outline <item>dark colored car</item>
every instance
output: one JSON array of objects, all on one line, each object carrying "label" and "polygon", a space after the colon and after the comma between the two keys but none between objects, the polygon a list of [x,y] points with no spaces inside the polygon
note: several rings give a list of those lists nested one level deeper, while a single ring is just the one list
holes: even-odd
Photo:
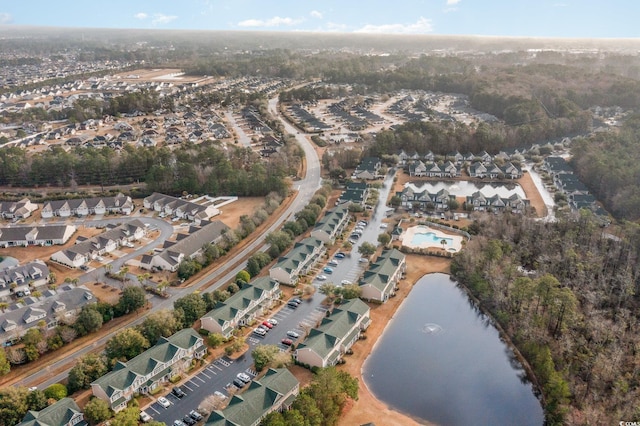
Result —
[{"label": "dark colored car", "polygon": [[196,420],[189,416],[190,415],[185,415],[182,420],[186,425],[191,426],[192,426],[196,424]]},{"label": "dark colored car", "polygon": [[241,389],[242,388],[247,384],[243,382],[243,381],[237,378],[233,380],[233,384],[237,387]]},{"label": "dark colored car", "polygon": [[197,422],[203,419],[203,416],[198,412],[194,410],[192,410],[189,414],[189,416]]},{"label": "dark colored car", "polygon": [[182,398],[187,395],[186,394],[182,389],[178,387],[174,387],[171,392],[172,392],[173,395],[179,398]]},{"label": "dark colored car", "polygon": [[284,338],[286,339],[282,339],[281,342],[283,345],[290,346],[294,343],[293,342],[291,339]]}]

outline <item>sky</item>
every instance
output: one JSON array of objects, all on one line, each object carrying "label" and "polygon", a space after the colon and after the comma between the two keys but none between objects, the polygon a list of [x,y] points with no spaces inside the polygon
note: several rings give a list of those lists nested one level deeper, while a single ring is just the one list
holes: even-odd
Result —
[{"label": "sky", "polygon": [[0,0],[0,25],[19,25],[59,27],[168,29],[256,31],[299,31],[407,34],[464,35],[582,38],[635,38],[640,36],[640,26],[637,19],[640,15],[640,1],[636,0],[101,0]]}]

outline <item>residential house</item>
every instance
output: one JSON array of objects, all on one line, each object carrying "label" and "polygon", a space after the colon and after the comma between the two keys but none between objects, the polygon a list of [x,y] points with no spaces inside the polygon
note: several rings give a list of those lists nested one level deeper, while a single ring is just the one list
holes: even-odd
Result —
[{"label": "residential house", "polygon": [[400,192],[395,193],[401,198],[401,206],[406,209],[418,209],[424,211],[432,210],[441,211],[447,211],[451,202],[455,200],[455,195],[451,195],[446,189],[442,189],[435,193],[431,193],[426,190],[420,191],[414,190],[411,186],[407,186]]},{"label": "residential house", "polygon": [[206,244],[215,244],[219,242],[224,238],[224,234],[230,229],[227,225],[218,220],[212,221],[202,220],[199,226],[195,225],[190,226],[187,233],[179,233],[174,241],[165,241],[161,252],[151,255],[143,255],[140,264],[140,268],[151,270],[167,270],[173,272],[177,271],[179,265],[183,260],[192,258],[198,255]]},{"label": "residential house", "polygon": [[145,208],[160,212],[172,217],[177,217],[181,219],[187,219],[193,221],[207,220],[221,213],[220,211],[212,205],[207,206],[199,204],[186,200],[158,193],[154,193],[142,200]]},{"label": "residential house", "polygon": [[[422,177],[427,175],[427,167],[424,162],[418,161],[409,164],[408,168],[409,176],[418,177]],[[430,170],[434,165],[437,169],[437,165],[433,164],[430,164]],[[438,167],[437,172],[439,175],[440,171]]]},{"label": "residential house", "polygon": [[314,228],[311,232],[311,237],[315,238],[326,244],[333,244],[335,241],[337,236],[339,236],[349,221],[350,215],[349,216],[348,206],[344,205],[339,205],[326,213],[322,219],[317,222]]},{"label": "residential house", "polygon": [[87,425],[82,411],[72,398],[66,397],[46,407],[39,411],[31,410],[28,411],[21,422],[16,426],[83,426]]},{"label": "residential house", "polygon": [[64,245],[76,231],[76,227],[72,225],[48,225],[46,226],[28,226],[8,227],[0,228],[0,248],[13,247],[26,247],[30,245],[50,246],[51,245]]},{"label": "residential house", "polygon": [[455,151],[446,154],[446,160],[452,161],[454,164],[458,165],[462,164],[462,163],[464,159],[463,155],[458,152],[459,151]]},{"label": "residential house", "polygon": [[524,213],[530,204],[529,200],[525,199],[514,193],[510,197],[504,198],[497,195],[497,194],[490,197],[486,196],[479,191],[475,191],[471,196],[466,196],[466,206],[471,206],[474,211],[487,211],[498,212],[509,211],[513,213]]},{"label": "residential house", "polygon": [[57,200],[45,202],[42,209],[41,214],[43,218],[50,218],[54,216],[64,217],[77,216],[85,216],[93,214],[98,215],[103,215],[107,213],[130,215],[134,208],[134,204],[131,197],[119,194],[114,197],[100,197],[84,199]]},{"label": "residential house", "polygon": [[218,333],[227,338],[231,337],[236,328],[247,325],[256,318],[263,315],[279,298],[281,292],[279,288],[279,283],[268,277],[259,277],[242,287],[239,291],[232,295],[224,301],[218,302],[215,307],[201,318],[201,327],[211,333]]},{"label": "residential house", "polygon": [[326,251],[326,247],[322,241],[316,238],[308,237],[297,243],[294,246],[285,256],[280,257],[275,265],[269,271],[270,277],[280,283],[295,286],[300,275],[307,273]]},{"label": "residential house", "polygon": [[37,259],[24,265],[18,265],[3,269],[0,269],[0,300],[6,299],[12,293],[23,292],[31,287],[39,287],[46,284],[49,276],[49,267],[41,260]]},{"label": "residential house", "polygon": [[299,392],[299,383],[295,376],[286,369],[269,369],[263,377],[252,381],[248,389],[241,394],[236,394],[232,396],[227,406],[221,411],[216,410],[211,413],[206,422],[206,426],[228,426],[235,425],[258,426],[263,419],[271,412],[289,409]]},{"label": "residential house", "polygon": [[522,177],[523,173],[520,167],[515,166],[515,165],[510,162],[508,162],[503,165],[501,169],[503,174],[505,178],[513,179],[517,179]]},{"label": "residential house", "polygon": [[172,377],[182,374],[190,368],[192,360],[202,358],[206,352],[206,347],[201,335],[191,328],[185,328],[167,338],[161,337],[155,345],[141,354],[126,362],[118,361],[112,371],[94,381],[91,385],[93,395],[107,402],[112,410],[116,412],[126,408],[128,401],[132,399],[135,394],[148,394],[164,383],[168,382]]},{"label": "residential house", "polygon": [[23,219],[29,217],[31,213],[38,209],[38,205],[33,203],[27,198],[22,199],[22,200],[15,202],[8,201],[0,202],[0,217],[7,219]]},{"label": "residential house", "polygon": [[24,297],[25,304],[16,304],[14,309],[4,311],[0,316],[0,344],[6,346],[16,343],[31,327],[40,327],[40,322],[43,321],[46,329],[53,329],[60,323],[72,323],[83,306],[97,301],[92,292],[84,286],[75,287],[64,286],[55,291],[47,289],[40,298],[32,297]]},{"label": "residential house", "polygon": [[369,193],[368,183],[364,182],[348,182],[345,189],[339,197],[337,201],[338,204],[345,203],[353,203],[361,205],[364,205]]},{"label": "residential house", "polygon": [[112,225],[107,227],[108,230],[99,235],[89,238],[78,238],[75,245],[52,254],[51,259],[53,261],[71,268],[77,268],[98,257],[114,251],[128,242],[140,240],[146,233],[146,227],[141,221],[136,219],[118,226]]},{"label": "residential house", "polygon": [[379,177],[379,170],[382,165],[380,159],[377,157],[364,157],[361,161],[354,172],[353,177],[360,179],[370,180],[375,179]]},{"label": "residential house", "polygon": [[360,334],[370,325],[370,309],[366,303],[359,299],[351,299],[335,308],[327,317],[323,318],[319,326],[311,330],[305,340],[299,344],[294,353],[295,359],[300,363],[318,367],[334,366],[359,338]]},{"label": "residential house", "polygon": [[368,269],[360,280],[359,285],[362,291],[361,296],[364,300],[376,301],[384,303],[392,296],[395,295],[396,286],[406,270],[406,260],[404,255],[396,249],[391,249],[383,251],[374,262],[370,264]]}]

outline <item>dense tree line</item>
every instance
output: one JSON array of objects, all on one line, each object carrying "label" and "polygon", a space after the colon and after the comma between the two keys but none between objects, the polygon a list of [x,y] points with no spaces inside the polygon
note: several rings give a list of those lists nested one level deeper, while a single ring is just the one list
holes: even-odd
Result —
[{"label": "dense tree line", "polygon": [[583,424],[584,418],[595,424],[605,424],[640,416],[638,370],[640,335],[638,331],[640,298],[640,227],[632,224],[617,237],[604,232],[587,212],[570,220],[562,219],[555,223],[548,223],[507,215],[501,220],[481,219],[470,226],[470,231],[477,233],[465,250],[455,257],[451,269],[455,278],[472,292],[483,308],[492,314],[533,368],[545,399],[545,409],[549,424]]},{"label": "dense tree line", "polygon": [[640,138],[640,115],[634,115],[626,120],[622,128],[617,132],[598,133],[586,138],[576,140],[572,145],[572,162],[579,177],[605,206],[606,209],[616,217],[634,221],[640,218],[640,150],[637,143]]},{"label": "dense tree line", "polygon": [[297,146],[292,146],[273,156],[268,162],[264,162],[249,149],[237,147],[227,151],[214,143],[203,144],[185,146],[173,151],[165,147],[140,148],[128,145],[119,153],[109,148],[96,149],[77,148],[69,152],[57,148],[30,155],[20,148],[14,147],[0,150],[0,186],[34,186],[113,185],[147,182],[148,190],[180,195],[184,190],[191,193],[205,193],[216,195],[263,196],[273,191],[286,195],[287,186],[284,180],[301,161]]}]

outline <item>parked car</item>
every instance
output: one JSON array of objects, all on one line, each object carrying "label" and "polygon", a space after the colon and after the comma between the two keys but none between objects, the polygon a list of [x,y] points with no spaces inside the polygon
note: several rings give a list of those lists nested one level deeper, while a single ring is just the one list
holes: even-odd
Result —
[{"label": "parked car", "polygon": [[367,223],[369,222],[362,220],[357,223],[357,226],[361,226],[365,227],[369,224]]},{"label": "parked car", "polygon": [[298,306],[298,304],[292,301],[289,301],[287,304],[287,306],[293,309],[296,309]]},{"label": "parked car", "polygon": [[168,399],[165,398],[165,397],[161,397],[157,400],[160,405],[165,408],[169,408],[169,407],[171,404]]},{"label": "parked car", "polygon": [[277,326],[278,325],[278,321],[276,319],[270,318],[266,320],[274,326]]},{"label": "parked car", "polygon": [[334,267],[339,265],[338,261],[334,259],[334,260],[329,261],[328,263],[330,266],[334,266]]},{"label": "parked car", "polygon": [[361,263],[367,263],[368,261],[368,259],[364,258],[360,258],[358,261]]},{"label": "parked car", "polygon": [[357,243],[357,239],[349,238],[348,241],[350,244],[355,245]]},{"label": "parked car", "polygon": [[320,281],[324,281],[327,280],[327,276],[322,274],[321,274],[317,276],[316,275],[316,280]]},{"label": "parked car", "polygon": [[281,340],[281,343],[287,346],[291,346],[293,343],[293,341],[291,339],[285,338]]},{"label": "parked car", "polygon": [[324,272],[328,274],[332,274],[333,273],[333,269],[330,267],[324,267],[323,269],[323,273]]},{"label": "parked car", "polygon": [[196,424],[196,420],[189,416],[190,415],[185,415],[182,420],[186,425],[191,426],[192,426]]},{"label": "parked car", "polygon": [[265,328],[269,329],[273,328],[273,323],[272,325],[269,321],[265,320],[266,321],[263,321],[261,325],[267,327]]},{"label": "parked car", "polygon": [[186,394],[180,387],[173,387],[171,393],[175,396],[179,398],[182,398],[187,395]]},{"label": "parked car", "polygon": [[261,336],[266,336],[267,333],[265,329],[259,327],[253,330],[254,335],[255,334]]},{"label": "parked car", "polygon": [[[189,416],[196,421],[204,420],[203,419],[204,417],[198,412],[194,410],[192,410],[191,412],[190,410]],[[213,393],[215,395],[219,394],[222,395],[223,399],[226,399],[226,395],[225,397],[221,392],[217,391]]]},{"label": "parked car", "polygon": [[184,422],[181,420],[175,420],[173,423],[174,426],[186,426]]},{"label": "parked car", "polygon": [[346,254],[341,252],[337,252],[334,256],[335,258],[340,259],[344,259],[346,256]]},{"label": "parked car", "polygon": [[382,229],[386,229],[388,225],[389,224],[383,223],[380,225],[381,230]]},{"label": "parked car", "polygon": [[287,331],[286,335],[291,338],[296,339],[300,337],[300,336],[297,332],[290,330],[288,331]]},{"label": "parked car", "polygon": [[244,387],[247,384],[241,380],[236,378],[236,379],[233,380],[233,384],[238,388],[240,389]]},{"label": "parked car", "polygon": [[144,411],[141,411],[139,416],[140,420],[141,421],[145,423],[151,421],[152,419],[152,418],[149,414]]},{"label": "parked car", "polygon": [[298,304],[298,305],[302,303],[302,300],[298,298],[294,298],[293,300],[292,298],[292,301]]},{"label": "parked car", "polygon": [[343,285],[348,285],[352,284],[352,282],[348,280],[342,280],[341,283]]},{"label": "parked car", "polygon": [[241,380],[245,383],[249,383],[251,381],[251,377],[245,373],[242,372],[237,374],[237,378]]}]

